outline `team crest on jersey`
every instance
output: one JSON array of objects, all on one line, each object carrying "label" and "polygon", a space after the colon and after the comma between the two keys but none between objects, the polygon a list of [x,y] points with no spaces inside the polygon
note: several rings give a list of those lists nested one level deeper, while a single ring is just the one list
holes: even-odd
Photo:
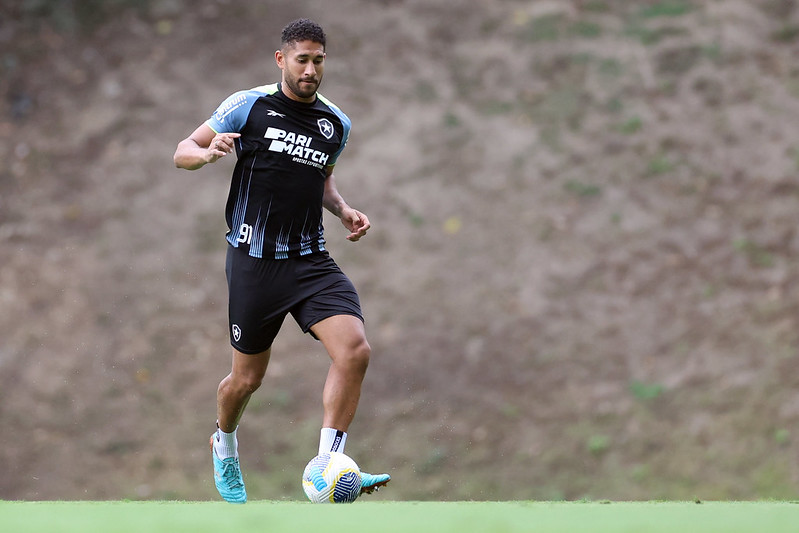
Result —
[{"label": "team crest on jersey", "polygon": [[325,138],[329,140],[333,136],[334,132],[334,128],[332,123],[326,118],[322,118],[317,121],[320,131]]}]

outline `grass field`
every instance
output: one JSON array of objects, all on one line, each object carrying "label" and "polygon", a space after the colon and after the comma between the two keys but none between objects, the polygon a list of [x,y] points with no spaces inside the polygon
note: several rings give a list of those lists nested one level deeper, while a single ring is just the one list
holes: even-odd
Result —
[{"label": "grass field", "polygon": [[118,533],[190,533],[229,531],[238,533],[257,532],[303,532],[323,530],[328,533],[368,530],[377,532],[452,533],[471,532],[510,533],[514,532],[669,533],[795,532],[799,526],[799,505],[785,502],[601,502],[557,502],[357,502],[351,505],[326,506],[300,502],[254,501],[241,506],[217,502],[0,502],[0,530],[10,533],[60,533],[104,531]]}]

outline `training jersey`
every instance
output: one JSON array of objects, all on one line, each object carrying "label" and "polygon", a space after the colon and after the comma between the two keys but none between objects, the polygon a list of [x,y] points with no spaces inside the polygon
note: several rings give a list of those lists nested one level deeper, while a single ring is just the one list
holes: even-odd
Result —
[{"label": "training jersey", "polygon": [[247,250],[249,255],[257,258],[286,259],[325,251],[322,204],[327,167],[333,165],[346,145],[351,126],[350,120],[338,107],[318,93],[314,103],[299,102],[284,96],[279,83],[234,93],[225,100],[206,123],[215,133],[236,132],[242,135],[234,141],[238,159],[233,174],[226,207],[226,219],[229,230],[226,237],[231,246]]}]

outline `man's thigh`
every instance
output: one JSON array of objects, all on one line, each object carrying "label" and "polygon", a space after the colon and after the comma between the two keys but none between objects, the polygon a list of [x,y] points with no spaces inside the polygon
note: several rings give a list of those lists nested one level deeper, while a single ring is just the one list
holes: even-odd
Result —
[{"label": "man's thigh", "polygon": [[315,324],[310,331],[321,341],[330,355],[334,360],[341,355],[351,354],[363,347],[368,348],[364,324],[360,318],[352,315],[333,315]]}]

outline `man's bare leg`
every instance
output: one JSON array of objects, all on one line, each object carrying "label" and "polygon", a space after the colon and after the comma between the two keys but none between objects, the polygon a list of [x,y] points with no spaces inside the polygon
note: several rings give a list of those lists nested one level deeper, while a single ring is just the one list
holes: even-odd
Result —
[{"label": "man's bare leg", "polygon": [[230,503],[246,503],[247,497],[238,457],[237,448],[238,444],[236,435],[238,423],[253,392],[260,387],[269,361],[270,350],[252,356],[233,349],[233,360],[231,373],[223,379],[218,388],[217,402],[218,430],[211,436],[210,444],[214,466],[214,479],[216,487],[222,497]]},{"label": "man's bare leg", "polygon": [[258,354],[244,354],[233,348],[232,372],[222,380],[218,387],[217,400],[217,415],[219,428],[224,432],[230,433],[235,430],[251,396],[260,386],[264,377],[269,361],[271,353],[271,348]]},{"label": "man's bare leg", "polygon": [[[320,439],[320,452],[324,451],[324,447],[329,440],[325,435],[326,431],[336,431],[344,439],[338,451],[343,451],[347,431],[354,417],[360,398],[362,384],[368,365],[371,353],[371,349],[366,339],[363,322],[359,318],[349,315],[338,315],[323,320],[312,327],[312,331],[323,344],[331,357],[331,363],[323,393],[323,403],[324,411],[322,435]],[[387,484],[391,477],[387,474],[374,475],[361,471],[362,483],[361,492],[370,493]]]},{"label": "man's bare leg", "polygon": [[330,355],[331,364],[323,391],[323,405],[324,409],[323,426],[346,432],[355,415],[361,394],[361,386],[368,366],[371,350],[365,336],[364,326],[361,320],[352,315],[337,315],[323,320],[312,327],[312,331],[323,344]]}]

